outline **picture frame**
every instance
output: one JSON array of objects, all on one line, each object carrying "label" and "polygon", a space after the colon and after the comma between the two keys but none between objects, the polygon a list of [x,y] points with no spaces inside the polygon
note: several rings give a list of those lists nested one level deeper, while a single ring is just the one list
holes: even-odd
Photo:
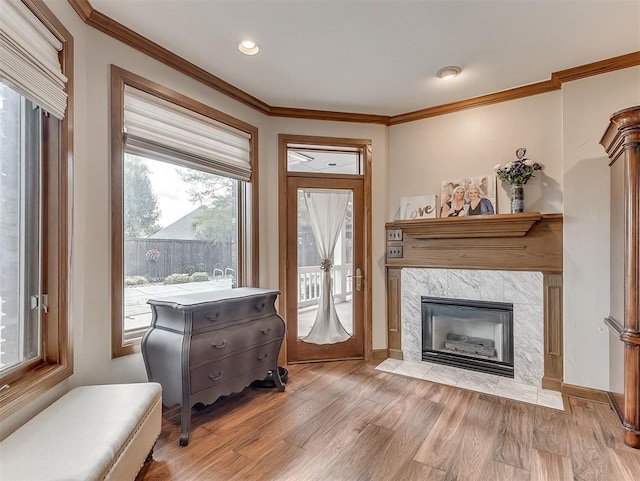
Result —
[{"label": "picture frame", "polygon": [[400,219],[403,220],[417,219],[436,218],[438,214],[437,195],[433,194],[427,195],[404,197],[400,198]]},{"label": "picture frame", "polygon": [[496,175],[483,175],[485,176],[467,177],[451,180],[446,180],[441,182],[441,191],[440,195],[441,203],[439,213],[440,217],[459,217],[473,215],[492,215],[497,213],[496,194]]}]

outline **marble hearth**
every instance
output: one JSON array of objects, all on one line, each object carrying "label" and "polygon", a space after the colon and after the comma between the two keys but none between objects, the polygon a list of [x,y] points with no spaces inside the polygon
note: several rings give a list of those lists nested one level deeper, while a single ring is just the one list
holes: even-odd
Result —
[{"label": "marble hearth", "polygon": [[564,405],[561,394],[555,391],[518,383],[512,379],[479,372],[471,371],[454,367],[426,362],[417,362],[388,358],[375,367],[381,371],[450,386],[537,405],[563,411]]},{"label": "marble hearth", "polygon": [[513,331],[514,337],[514,380],[518,383],[540,388],[544,370],[543,337],[544,320],[543,277],[541,272],[451,269],[411,268],[403,268],[401,280],[401,333],[403,358],[408,361],[422,362],[422,335],[421,296],[427,296],[512,303],[514,311]]}]

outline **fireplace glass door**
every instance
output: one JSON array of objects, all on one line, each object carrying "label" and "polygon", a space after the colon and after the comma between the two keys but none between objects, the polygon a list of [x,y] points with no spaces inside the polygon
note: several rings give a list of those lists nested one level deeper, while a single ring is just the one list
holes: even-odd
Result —
[{"label": "fireplace glass door", "polygon": [[513,304],[505,303],[429,297],[422,296],[423,360],[479,371],[506,376],[513,377]]}]

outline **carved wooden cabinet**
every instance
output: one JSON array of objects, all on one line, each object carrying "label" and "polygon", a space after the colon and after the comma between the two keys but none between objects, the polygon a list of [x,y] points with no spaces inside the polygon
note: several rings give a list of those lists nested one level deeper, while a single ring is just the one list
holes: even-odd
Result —
[{"label": "carved wooden cabinet", "polygon": [[153,314],[151,326],[142,339],[142,353],[149,381],[159,382],[163,389],[163,403],[167,406],[181,404],[181,425],[180,446],[188,444],[191,407],[198,403],[209,405],[222,396],[241,391],[255,380],[262,380],[272,374],[276,386],[280,391],[284,390],[277,366],[278,355],[285,332],[285,322],[276,312],[274,304],[279,291],[258,288],[239,288],[225,290],[149,299]]},{"label": "carved wooden cabinet", "polygon": [[640,449],[640,244],[640,105],[614,113],[610,120],[610,124],[601,141],[610,159],[611,175],[611,310],[606,322],[612,331],[613,338],[610,344],[610,401],[620,418],[623,426],[625,444]]}]

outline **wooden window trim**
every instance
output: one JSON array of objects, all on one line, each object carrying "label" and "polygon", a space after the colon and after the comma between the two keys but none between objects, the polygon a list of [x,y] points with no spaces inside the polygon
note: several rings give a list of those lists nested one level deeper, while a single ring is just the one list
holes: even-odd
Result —
[{"label": "wooden window trim", "polygon": [[69,183],[73,154],[73,37],[41,0],[21,0],[34,14],[64,45],[59,55],[63,73],[67,78],[66,91],[68,95],[66,116],[62,122],[45,121],[43,149],[45,157],[43,175],[44,180],[43,232],[44,244],[43,267],[43,291],[49,294],[48,313],[42,315],[43,336],[41,361],[36,366],[21,372],[21,376],[17,380],[12,372],[13,379],[0,393],[0,420],[6,418],[54,387],[73,373],[73,348],[69,320],[68,280],[69,276]]},{"label": "wooden window trim", "polygon": [[[124,92],[127,85],[221,122],[250,134],[251,192],[251,219],[245,219],[243,213],[239,213],[239,264],[238,285],[243,286],[257,286],[259,282],[259,239],[258,235],[259,215],[258,188],[258,128],[152,81],[116,66],[111,65],[111,191],[111,331],[112,359],[139,352],[141,337],[124,340],[123,321],[124,303],[124,274],[123,211],[124,207],[123,188],[123,169],[125,146],[123,138],[124,126]],[[245,234],[243,227],[251,229],[251,246],[248,254],[252,273],[247,273]]]}]

